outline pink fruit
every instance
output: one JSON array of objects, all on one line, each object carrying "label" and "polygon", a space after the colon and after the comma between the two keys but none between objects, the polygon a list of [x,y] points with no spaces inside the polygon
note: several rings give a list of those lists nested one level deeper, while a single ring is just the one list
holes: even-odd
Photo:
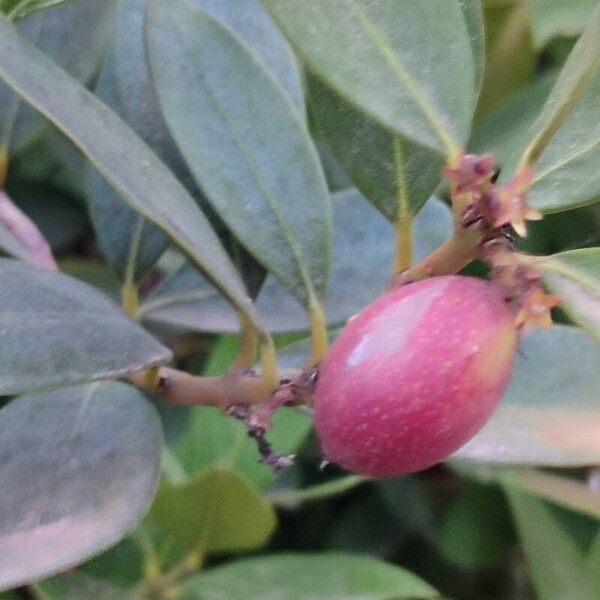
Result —
[{"label": "pink fruit", "polygon": [[322,364],[315,394],[315,425],[327,459],[351,471],[373,476],[399,475],[424,469],[444,459],[471,438],[487,421],[501,397],[509,381],[517,339],[514,317],[497,287],[483,280],[458,275],[431,278],[407,285],[380,298],[351,319],[339,336]]}]

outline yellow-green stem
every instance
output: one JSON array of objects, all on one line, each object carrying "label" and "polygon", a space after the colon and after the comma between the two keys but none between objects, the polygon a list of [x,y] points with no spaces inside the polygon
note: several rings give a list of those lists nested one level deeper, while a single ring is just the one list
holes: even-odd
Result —
[{"label": "yellow-green stem", "polygon": [[323,360],[327,353],[328,349],[328,335],[325,315],[319,300],[313,299],[309,306],[309,315],[311,327],[312,349],[311,355],[308,364],[309,367],[315,367]]},{"label": "yellow-green stem", "polygon": [[239,317],[240,325],[238,356],[236,362],[235,367],[243,369],[251,368],[255,363],[258,340],[258,336],[256,330],[251,322],[245,315],[240,313]]},{"label": "yellow-green stem", "polygon": [[121,301],[123,309],[131,316],[136,320],[139,313],[139,302],[138,287],[135,280],[136,268],[145,220],[144,216],[139,216],[138,220],[133,230],[130,245],[129,252],[121,294]]},{"label": "yellow-green stem", "polygon": [[395,277],[401,272],[408,268],[412,263],[412,216],[410,208],[410,202],[404,166],[404,155],[402,141],[397,135],[393,139],[393,146],[396,176],[397,196],[397,219],[395,225],[395,238],[396,244],[394,265],[393,266],[393,276]]},{"label": "yellow-green stem", "polygon": [[260,344],[261,354],[262,378],[262,382],[267,391],[271,393],[279,386],[279,377],[276,352],[271,336],[261,339]]},{"label": "yellow-green stem", "polygon": [[9,152],[7,147],[2,147],[0,150],[0,187],[3,187],[6,181],[7,176],[8,172],[9,162]]}]

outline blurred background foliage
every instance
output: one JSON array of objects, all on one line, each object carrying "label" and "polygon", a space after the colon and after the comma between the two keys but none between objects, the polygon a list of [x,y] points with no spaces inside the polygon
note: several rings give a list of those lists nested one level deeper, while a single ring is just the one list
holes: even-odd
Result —
[{"label": "blurred background foliage", "polygon": [[[593,600],[600,597],[600,476],[594,465],[599,463],[597,350],[578,332],[556,328],[542,351],[534,338],[519,360],[534,372],[536,350],[555,354],[537,367],[536,377],[557,376],[543,387],[523,370],[507,403],[526,387],[530,412],[553,409],[551,387],[563,394],[555,403],[559,421],[545,433],[542,415],[521,440],[546,469],[526,471],[501,465],[505,450],[497,440],[507,428],[519,429],[523,412],[506,413],[498,431],[445,464],[412,476],[372,482],[329,468],[319,471],[320,453],[307,414],[286,408],[278,412],[270,439],[278,452],[297,453],[297,465],[276,475],[258,461],[257,450],[241,424],[208,407],[174,408],[156,402],[167,444],[162,457],[162,483],[146,519],[119,543],[72,572],[0,595],[1,600],[24,598],[63,600],[154,597],[193,599],[454,598],[468,600]],[[334,244],[328,313],[332,327],[342,322],[384,289],[393,255],[391,181],[386,167],[391,135],[305,71],[258,0],[195,0],[196,4],[225,23],[265,63],[317,141],[334,206]],[[172,170],[208,216],[254,295],[262,288],[256,304],[276,338],[283,365],[293,365],[306,354],[306,316],[257,261],[232,238],[231,225],[213,210],[174,142],[154,92],[143,39],[144,0],[78,0],[24,17],[20,31],[126,120]],[[1,86],[0,140],[11,154],[6,189],[17,204],[41,228],[64,272],[90,284],[118,301],[139,216],[119,199],[63,134]],[[468,148],[475,152],[494,152],[501,167],[520,146],[529,127],[539,113],[560,70],[598,3],[594,0],[483,0],[485,66]],[[163,232],[147,221],[143,223],[135,279],[140,285],[140,321],[173,351],[178,366],[193,373],[223,374],[237,353],[237,315],[171,245]],[[413,212],[425,205],[415,222],[415,254],[422,257],[446,239],[451,226],[443,185],[426,204],[439,182],[440,157],[424,149],[414,151]],[[573,210],[553,213],[531,227],[522,249],[543,255],[600,245],[600,205],[590,198]],[[582,373],[577,354],[585,351],[586,389],[574,385]],[[9,237],[0,226],[0,247],[15,255]],[[203,565],[182,562],[191,549],[203,557]],[[555,456],[547,449],[555,442],[569,449]],[[5,12],[19,8],[19,2],[3,2]],[[596,410],[590,421],[577,410]]]}]

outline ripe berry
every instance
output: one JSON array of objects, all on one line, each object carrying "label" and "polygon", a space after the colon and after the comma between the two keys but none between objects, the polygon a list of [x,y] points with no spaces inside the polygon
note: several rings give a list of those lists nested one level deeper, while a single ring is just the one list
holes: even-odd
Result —
[{"label": "ripe berry", "polygon": [[351,471],[373,476],[391,476],[422,470],[444,459],[471,438],[486,422],[500,399],[509,381],[517,340],[514,317],[496,286],[480,279],[458,276],[444,276],[431,278],[409,284],[383,296],[350,320],[339,336],[321,367],[315,394],[315,425],[327,459]]}]

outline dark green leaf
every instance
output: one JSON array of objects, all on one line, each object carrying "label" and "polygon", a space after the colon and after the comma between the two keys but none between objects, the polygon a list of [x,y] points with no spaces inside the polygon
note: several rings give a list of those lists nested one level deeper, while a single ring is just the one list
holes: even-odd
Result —
[{"label": "dark green leaf", "polygon": [[0,394],[13,394],[34,389],[115,377],[168,361],[171,357],[171,353],[101,293],[94,289],[65,275],[37,268],[18,261],[0,258],[0,276],[2,283],[0,292]]},{"label": "dark green leaf", "polygon": [[572,319],[590,332],[594,336],[600,340],[600,248],[586,248],[560,253],[547,258],[539,259],[539,267],[544,276],[544,282],[554,293],[559,295],[564,303],[562,307]]},{"label": "dark green leaf", "polygon": [[319,134],[334,154],[354,184],[391,222],[409,218],[417,213],[433,192],[441,177],[442,157],[434,151],[394,134],[355,108],[342,97],[325,86],[315,77],[308,77],[309,106]]},{"label": "dark green leaf", "polygon": [[443,155],[456,150],[468,132],[474,101],[474,65],[468,31],[458,1],[432,0],[416,3],[410,0],[397,0],[393,2],[367,2],[363,0],[306,0],[301,3],[290,0],[263,0],[265,4],[311,72],[321,79],[347,101],[399,135],[428,147]]},{"label": "dark green leaf", "polygon": [[540,600],[561,600],[565,598],[572,600],[595,600],[599,593],[587,573],[584,556],[575,543],[569,533],[555,517],[545,504],[529,494],[525,494],[510,487],[505,487],[527,557],[533,581]]},{"label": "dark green leaf", "polygon": [[188,193],[142,141],[110,110],[17,33],[13,26],[4,18],[0,18],[0,77],[69,136],[127,201],[138,211],[166,231],[185,251],[225,295],[261,329],[261,324],[238,276],[214,232]]},{"label": "dark green leaf", "polygon": [[[344,321],[374,299],[386,289],[391,275],[394,249],[394,231],[388,222],[366,202],[355,189],[333,195],[334,221],[334,247],[328,299],[325,304],[328,323],[339,323]],[[142,305],[140,315],[148,323],[169,324],[187,328],[211,331],[235,331],[237,323],[234,313],[193,269],[187,267],[170,277],[153,292]],[[268,278],[257,300],[257,308],[272,332],[308,329],[308,320],[304,311],[282,289],[273,278]],[[433,198],[414,219],[414,253],[416,259],[421,259],[442,244],[451,235],[452,221],[450,210],[440,200]]]},{"label": "dark green leaf", "polygon": [[556,325],[551,330],[534,332],[523,339],[520,351],[516,358],[512,380],[508,390],[492,418],[476,436],[453,456],[459,458],[479,462],[566,466],[597,464],[600,460],[600,409],[598,403],[598,390],[600,386],[600,345],[579,329]]},{"label": "dark green leaf", "polygon": [[139,391],[122,383],[108,382],[68,388],[20,397],[0,410],[0,485],[3,491],[0,498],[0,588],[13,587],[69,568],[118,541],[144,514],[154,493],[158,477],[162,436],[159,421],[154,411]]},{"label": "dark green leaf", "polygon": [[162,528],[191,549],[196,549],[208,553],[248,550],[264,545],[275,528],[276,516],[272,506],[257,493],[239,474],[223,465],[207,470],[179,485],[162,482],[150,512],[151,519]]},{"label": "dark green leaf", "polygon": [[514,543],[514,536],[506,503],[501,493],[495,487],[469,484],[453,503],[445,514],[437,538],[440,551],[446,560],[462,568],[488,568],[499,564]]},{"label": "dark green leaf", "polygon": [[272,555],[239,561],[207,572],[189,580],[183,588],[182,600],[198,600],[209,597],[213,600],[263,600],[267,598],[284,598],[288,600],[405,600],[436,599],[440,596],[433,588],[408,571],[371,558],[338,553],[300,554]]},{"label": "dark green leaf", "polygon": [[218,213],[248,250],[305,306],[325,294],[330,252],[330,214],[328,193],[317,155],[302,121],[288,96],[273,78],[230,30],[187,0],[180,0],[167,6],[164,2],[150,0],[146,29],[150,66],[164,117],[191,171]]},{"label": "dark green leaf", "polygon": [[579,35],[589,20],[591,14],[598,3],[598,0],[530,0],[528,3],[537,47],[542,48],[552,39],[556,37],[575,37]]},{"label": "dark green leaf", "polygon": [[477,108],[479,117],[499,105],[513,94],[528,81],[535,65],[535,54],[531,27],[524,0],[483,0],[485,23],[485,69],[483,83]]}]

